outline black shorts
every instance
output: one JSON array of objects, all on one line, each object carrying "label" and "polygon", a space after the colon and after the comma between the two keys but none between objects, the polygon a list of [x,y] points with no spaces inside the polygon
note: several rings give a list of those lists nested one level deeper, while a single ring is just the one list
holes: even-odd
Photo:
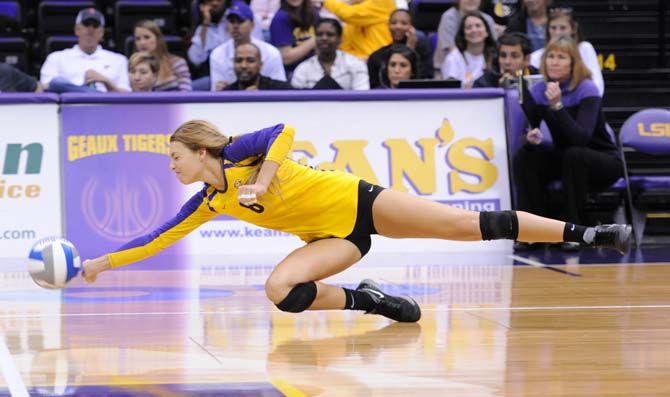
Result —
[{"label": "black shorts", "polygon": [[384,188],[376,185],[371,184],[361,179],[358,185],[358,196],[357,215],[355,224],[353,230],[345,239],[353,243],[359,249],[362,258],[368,253],[371,247],[371,235],[378,234],[374,226],[372,208],[374,201]]}]

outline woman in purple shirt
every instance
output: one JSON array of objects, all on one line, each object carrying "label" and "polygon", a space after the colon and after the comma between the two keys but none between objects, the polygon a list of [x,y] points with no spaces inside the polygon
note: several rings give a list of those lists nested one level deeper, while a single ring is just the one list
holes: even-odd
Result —
[{"label": "woman in purple shirt", "polygon": [[[535,84],[530,91],[524,90],[523,108],[532,129],[526,136],[526,144],[517,153],[514,158],[513,168],[517,193],[517,209],[545,215],[547,211],[544,196],[546,184],[553,180],[561,180],[566,198],[565,221],[573,223],[582,223],[581,214],[589,191],[606,189],[623,175],[623,165],[603,114],[601,97],[588,69],[582,61],[576,41],[569,37],[560,37],[547,45],[541,61],[541,71],[545,81]],[[553,149],[541,144],[546,139],[539,127],[542,121],[546,123],[553,141]],[[518,242],[515,246],[518,250],[529,247]],[[563,248],[574,249],[579,246],[566,243]]]},{"label": "woman in purple shirt", "polygon": [[290,72],[301,62],[314,54],[315,42],[315,32],[314,27],[318,17],[313,8],[311,0],[281,0],[281,7],[275,15],[271,22],[270,29],[271,43],[280,50],[286,70]]}]

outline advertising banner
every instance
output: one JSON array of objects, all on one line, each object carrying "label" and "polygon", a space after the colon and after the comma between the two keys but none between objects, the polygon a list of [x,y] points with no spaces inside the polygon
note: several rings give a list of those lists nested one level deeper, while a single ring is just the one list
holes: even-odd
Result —
[{"label": "advertising banner", "polygon": [[[181,123],[193,119],[205,119],[217,125],[224,134],[237,135],[280,123],[290,124],[297,129],[292,156],[296,161],[321,169],[338,169],[353,173],[369,182],[470,210],[510,209],[510,201],[503,96],[473,98],[393,100],[337,100],[156,104],[118,104],[64,105],[62,112],[64,175],[65,188],[69,195],[65,203],[67,236],[77,244],[84,257],[101,254],[117,248],[125,242],[149,232],[169,220],[201,185],[182,186],[169,169],[168,137]],[[287,253],[303,244],[295,237],[281,232],[263,229],[228,217],[220,217],[197,229],[174,247],[164,251],[169,254],[210,255],[256,253]],[[397,240],[374,238],[373,252],[412,252],[457,250],[502,249],[509,247],[509,242],[459,243],[436,240]]]},{"label": "advertising banner", "polygon": [[4,103],[0,108],[0,118],[3,122],[3,127],[0,133],[0,251],[3,257],[27,258],[30,248],[39,239],[50,236],[60,236],[62,232],[61,223],[61,200],[58,131],[58,107],[57,103],[23,104]]},{"label": "advertising banner", "polygon": [[[117,249],[122,245],[153,230],[178,212],[182,188],[168,169],[168,136],[181,121],[176,117],[179,105],[127,104],[123,105],[74,105],[61,107],[64,190],[68,193],[64,203],[66,236],[78,247],[82,258],[91,258]],[[178,247],[170,249],[172,254],[180,252]]]}]

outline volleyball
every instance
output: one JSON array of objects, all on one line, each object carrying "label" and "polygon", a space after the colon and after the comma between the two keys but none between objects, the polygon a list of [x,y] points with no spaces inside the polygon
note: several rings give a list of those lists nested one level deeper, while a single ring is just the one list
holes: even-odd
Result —
[{"label": "volleyball", "polygon": [[44,288],[51,289],[59,289],[64,287],[73,278],[77,275],[81,268],[81,261],[78,252],[72,243],[65,239],[57,237],[48,237],[36,242],[32,248],[29,255],[28,268],[30,274],[35,283]]}]

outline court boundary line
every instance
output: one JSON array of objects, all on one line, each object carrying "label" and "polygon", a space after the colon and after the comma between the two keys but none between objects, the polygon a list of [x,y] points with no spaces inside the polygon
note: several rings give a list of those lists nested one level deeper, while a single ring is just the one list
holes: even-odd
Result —
[{"label": "court boundary line", "polygon": [[[240,315],[271,313],[282,313],[278,310],[224,310],[222,311],[204,311],[192,312],[188,311],[174,312],[121,312],[99,313],[70,313],[48,314],[41,315],[35,314],[0,315],[0,319],[48,318],[79,317],[103,317],[126,316],[159,316],[170,315],[174,316],[187,315],[202,315],[217,314]],[[465,312],[472,311],[476,312],[497,311],[541,311],[564,310],[607,310],[652,309],[670,309],[670,304],[661,304],[659,305],[610,305],[574,306],[531,306],[509,307],[473,307],[469,308],[465,307],[443,308],[421,308],[425,312]]]},{"label": "court boundary line", "polygon": [[11,396],[14,397],[31,397],[27,389],[15,364],[11,354],[5,342],[5,334],[0,332],[0,362],[1,372]]},{"label": "court boundary line", "polygon": [[570,272],[565,270],[554,267],[554,265],[550,265],[514,254],[508,255],[508,259],[509,258],[522,263],[528,265],[553,271],[574,277],[581,277],[581,274],[575,273]]}]

